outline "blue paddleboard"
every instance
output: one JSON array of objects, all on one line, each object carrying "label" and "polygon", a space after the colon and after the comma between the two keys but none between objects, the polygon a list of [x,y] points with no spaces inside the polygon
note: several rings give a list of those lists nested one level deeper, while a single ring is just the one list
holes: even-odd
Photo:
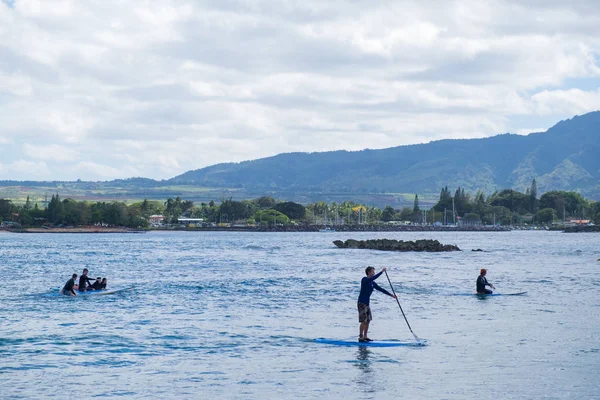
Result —
[{"label": "blue paddleboard", "polygon": [[[85,296],[85,297],[105,295],[110,295],[122,292],[133,289],[133,286],[129,287],[113,289],[92,290],[84,292],[75,291],[78,297],[79,296]],[[62,288],[60,288],[58,292],[59,295],[63,296],[65,296],[61,294]],[[68,297],[70,296],[66,296],[64,297]]]},{"label": "blue paddleboard", "polygon": [[331,345],[344,346],[358,346],[381,347],[398,347],[402,346],[413,347],[419,347],[426,346],[426,341],[422,340],[418,342],[404,342],[392,340],[379,341],[363,342],[359,342],[358,339],[348,340],[332,339],[322,338],[318,338],[313,340],[316,343]]},{"label": "blue paddleboard", "polygon": [[508,293],[491,293],[493,294],[477,293],[476,293],[472,295],[479,296],[516,296],[523,295],[527,293],[525,290],[524,292]]}]

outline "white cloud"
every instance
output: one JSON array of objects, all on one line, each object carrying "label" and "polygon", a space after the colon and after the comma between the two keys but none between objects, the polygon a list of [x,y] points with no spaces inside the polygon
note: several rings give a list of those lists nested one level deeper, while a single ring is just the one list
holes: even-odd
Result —
[{"label": "white cloud", "polygon": [[11,74],[0,74],[0,92],[4,92],[17,97],[27,97],[33,95],[33,89],[30,78],[26,76],[19,72],[16,72]]},{"label": "white cloud", "polygon": [[[0,1],[0,144],[4,147],[0,179],[38,179],[34,172],[43,162],[50,179],[107,179],[140,176],[162,179],[215,163],[259,158],[289,151],[317,151],[390,147],[446,138],[482,137],[510,131],[522,133],[530,130],[517,124],[527,116],[527,126],[544,127],[553,116],[557,120],[600,108],[600,7],[593,0],[567,4],[559,1],[454,1],[431,4],[415,1],[367,3],[347,0],[291,2],[254,1],[152,0],[141,2],[74,0],[15,0],[11,7]],[[33,163],[19,171],[13,165],[24,162]]]},{"label": "white cloud", "polygon": [[[37,180],[49,180],[52,174],[45,162],[34,162],[23,159],[19,159],[15,161],[4,165],[0,169],[0,174],[9,174],[9,176],[21,175],[30,177],[26,179]],[[5,179],[12,179],[8,177]]]},{"label": "white cloud", "polygon": [[[93,176],[98,180],[106,179],[125,178],[134,176],[138,176],[139,171],[132,167],[128,167],[123,170],[99,163],[84,161],[86,162],[80,162],[75,165],[75,174],[83,174],[87,176]],[[77,179],[83,179],[82,177]]]},{"label": "white cloud", "polygon": [[535,106],[536,114],[549,115],[565,113],[570,115],[581,114],[593,111],[600,109],[600,88],[595,91],[584,91],[579,89],[559,90],[545,90],[532,96]]},{"label": "white cloud", "polygon": [[524,128],[520,129],[513,133],[520,135],[527,135],[531,133],[538,132],[543,132],[547,130],[547,128],[537,127],[539,128]]},{"label": "white cloud", "polygon": [[54,144],[45,145],[41,146],[37,146],[26,143],[23,147],[24,154],[30,158],[38,160],[63,162],[76,161],[79,157],[79,153],[77,150],[63,146]]}]

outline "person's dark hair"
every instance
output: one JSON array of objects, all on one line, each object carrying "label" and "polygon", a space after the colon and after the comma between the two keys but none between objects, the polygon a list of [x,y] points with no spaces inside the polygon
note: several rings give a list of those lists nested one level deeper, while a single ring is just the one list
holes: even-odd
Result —
[{"label": "person's dark hair", "polygon": [[365,270],[365,274],[368,275],[370,271],[375,271],[375,268],[371,266],[368,266]]},{"label": "person's dark hair", "polygon": [[89,272],[87,268],[85,268],[84,267],[83,272]]},{"label": "person's dark hair", "polygon": [[77,278],[78,275],[75,273],[72,275],[72,278]]},{"label": "person's dark hair", "polygon": [[100,280],[103,278],[100,277],[96,277],[96,280]]}]

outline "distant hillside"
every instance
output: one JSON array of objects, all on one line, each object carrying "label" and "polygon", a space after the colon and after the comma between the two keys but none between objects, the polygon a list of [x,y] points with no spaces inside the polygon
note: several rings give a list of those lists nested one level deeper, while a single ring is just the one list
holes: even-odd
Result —
[{"label": "distant hillside", "polygon": [[426,144],[403,146],[378,150],[366,150],[354,152],[342,151],[315,153],[288,153],[246,162],[220,164],[188,172],[168,180],[169,184],[238,188],[253,192],[267,191],[273,192],[370,193],[437,193],[446,184],[452,190],[460,185],[471,192],[481,189],[488,193],[497,189],[512,188],[523,191],[536,179],[539,194],[551,190],[574,190],[589,198],[600,200],[600,112],[593,112],[560,122],[545,132],[526,135],[504,134],[482,139],[436,141]]},{"label": "distant hillside", "polygon": [[441,188],[447,185],[452,192],[459,186],[472,193],[481,188],[488,194],[497,189],[513,188],[524,192],[534,177],[537,183],[538,196],[549,190],[571,190],[580,192],[583,196],[600,201],[600,112],[593,112],[558,123],[546,132],[524,135],[504,134],[482,139],[444,140],[424,144],[354,152],[342,151],[315,153],[290,153],[246,162],[220,164],[188,172],[168,180],[157,181],[140,177],[102,182],[78,181],[74,182],[0,181],[0,197],[24,203],[28,195],[34,202],[45,202],[49,194],[60,193],[62,197],[94,201],[117,200],[138,201],[145,198],[159,200],[179,196],[183,199],[201,202],[231,197],[240,200],[268,195],[280,199],[306,203],[321,201],[328,202],[350,200],[382,207],[389,205],[396,207],[412,206],[415,192],[424,206],[434,204]]}]

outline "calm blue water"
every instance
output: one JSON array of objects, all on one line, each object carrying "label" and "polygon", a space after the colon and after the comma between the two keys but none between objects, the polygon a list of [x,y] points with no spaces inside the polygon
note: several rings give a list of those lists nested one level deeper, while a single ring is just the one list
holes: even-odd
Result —
[{"label": "calm blue water", "polygon": [[[600,397],[600,234],[568,234],[530,231],[497,233],[241,233],[237,232],[118,234],[0,234],[0,348],[0,398],[60,398],[70,393],[81,398],[104,397],[180,399],[205,398],[251,399],[310,398],[379,399],[397,398],[478,399],[591,399]],[[426,347],[369,348],[330,346],[312,342],[318,337],[350,339],[359,333],[355,305],[365,266],[386,267],[414,333],[429,341]],[[383,238],[410,240],[428,238],[459,246],[463,252],[428,254],[336,249],[332,240]],[[371,297],[374,317],[369,335],[376,339],[414,340],[394,300],[377,292]],[[93,276],[108,276],[109,287],[123,287],[135,282],[137,289],[109,296],[67,298],[54,295],[74,271],[79,274],[85,265]],[[528,291],[526,296],[501,296],[482,299],[470,295],[481,267],[488,268],[488,278],[500,292]],[[382,287],[390,288],[384,275],[378,282]],[[477,247],[487,252],[470,252]]]}]

